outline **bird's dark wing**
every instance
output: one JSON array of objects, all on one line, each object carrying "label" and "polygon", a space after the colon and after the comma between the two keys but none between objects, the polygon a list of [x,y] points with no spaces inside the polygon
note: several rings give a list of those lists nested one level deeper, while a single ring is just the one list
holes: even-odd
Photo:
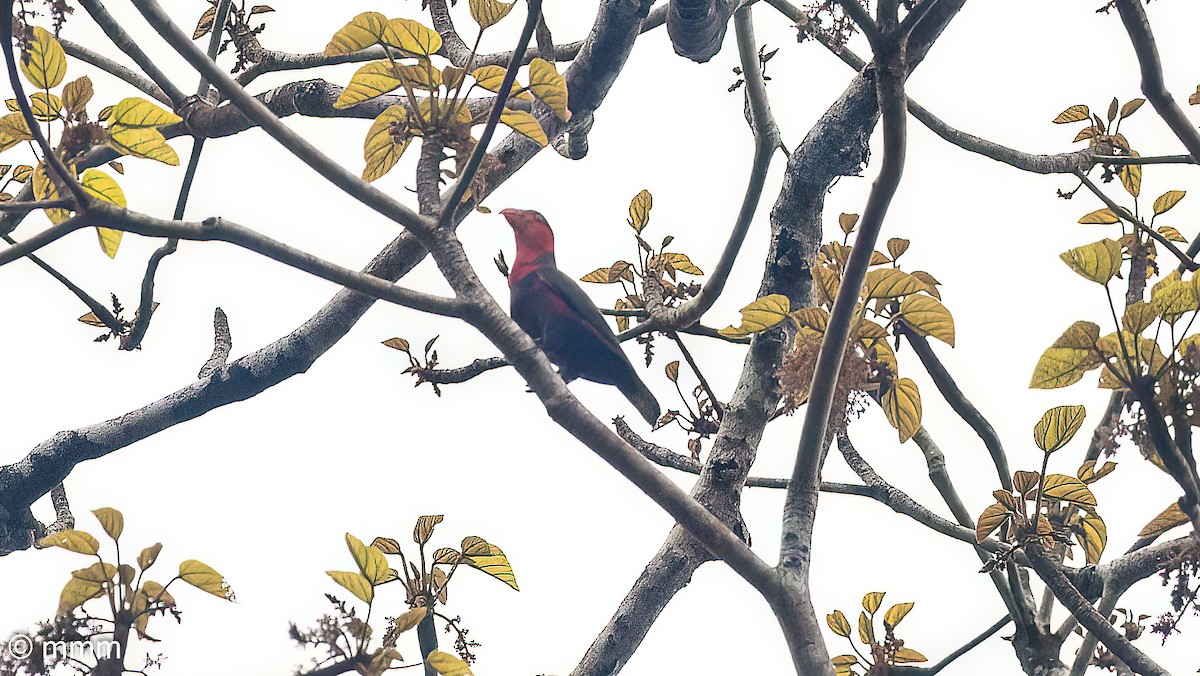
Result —
[{"label": "bird's dark wing", "polygon": [[575,281],[555,267],[543,266],[533,272],[546,287],[554,292],[565,304],[586,321],[592,330],[606,343],[617,352],[621,353],[619,344],[612,330],[607,324],[599,311],[591,300]]}]

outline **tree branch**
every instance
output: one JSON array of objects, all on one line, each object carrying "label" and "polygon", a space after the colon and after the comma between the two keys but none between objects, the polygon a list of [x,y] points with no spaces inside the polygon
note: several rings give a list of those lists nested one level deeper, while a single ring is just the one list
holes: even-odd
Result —
[{"label": "tree branch", "polygon": [[100,0],[79,0],[80,3],[113,43],[135,63],[162,91],[172,103],[173,108],[178,109],[182,107],[186,99],[186,95],[174,85],[141,48],[125,31],[123,27],[111,16]]},{"label": "tree branch", "polygon": [[1156,111],[1186,148],[1193,159],[1200,162],[1200,134],[1193,123],[1189,121],[1166,88],[1163,79],[1162,66],[1148,18],[1140,0],[1116,0],[1115,4],[1132,44],[1140,66],[1142,80],[1141,89]]}]

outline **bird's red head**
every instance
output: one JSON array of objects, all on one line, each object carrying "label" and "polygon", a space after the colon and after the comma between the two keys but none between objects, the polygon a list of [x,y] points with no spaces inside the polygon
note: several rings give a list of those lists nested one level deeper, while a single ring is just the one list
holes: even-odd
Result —
[{"label": "bird's red head", "polygon": [[535,211],[507,208],[500,212],[513,228],[517,247],[517,253],[512,266],[512,271],[518,279],[529,268],[548,262],[553,266],[554,238],[550,227],[544,216]]}]

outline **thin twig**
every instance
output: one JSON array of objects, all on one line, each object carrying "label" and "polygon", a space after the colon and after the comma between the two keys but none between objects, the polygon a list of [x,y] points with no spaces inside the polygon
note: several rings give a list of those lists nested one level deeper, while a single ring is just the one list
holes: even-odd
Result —
[{"label": "thin twig", "polygon": [[484,129],[464,168],[450,192],[449,198],[445,200],[438,218],[439,227],[446,227],[454,217],[463,198],[471,184],[498,124],[515,79],[519,63],[519,58],[531,40],[541,14],[541,0],[528,0],[527,16],[514,53],[498,91]]},{"label": "thin twig", "polygon": [[186,95],[172,83],[168,77],[128,34],[108,11],[100,0],[79,0],[80,3],[113,43],[133,61],[166,95],[177,110],[186,101]]},{"label": "thin twig", "polygon": [[162,89],[150,79],[88,48],[63,38],[59,38],[60,43],[67,54],[92,65],[127,83],[168,106],[175,105]]},{"label": "thin twig", "polygon": [[[64,275],[35,255],[30,252],[26,257],[53,277],[80,299],[107,328],[114,333],[120,333],[123,329],[121,324],[106,307],[94,299],[85,291],[73,283]],[[19,243],[6,234],[2,238],[11,245],[15,246]]]},{"label": "thin twig", "polygon": [[1118,217],[1130,223],[1145,233],[1172,253],[1187,270],[1196,271],[1200,266],[1192,258],[1178,248],[1175,244],[1131,214],[1109,197],[1083,172],[1074,171],[1075,176]]}]

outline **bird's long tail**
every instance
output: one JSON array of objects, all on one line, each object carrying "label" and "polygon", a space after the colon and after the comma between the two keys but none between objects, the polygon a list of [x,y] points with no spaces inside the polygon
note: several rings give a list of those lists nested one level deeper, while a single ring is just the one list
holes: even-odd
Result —
[{"label": "bird's long tail", "polygon": [[635,375],[618,386],[620,390],[649,424],[653,425],[660,417],[660,406],[655,397],[638,377]]}]

